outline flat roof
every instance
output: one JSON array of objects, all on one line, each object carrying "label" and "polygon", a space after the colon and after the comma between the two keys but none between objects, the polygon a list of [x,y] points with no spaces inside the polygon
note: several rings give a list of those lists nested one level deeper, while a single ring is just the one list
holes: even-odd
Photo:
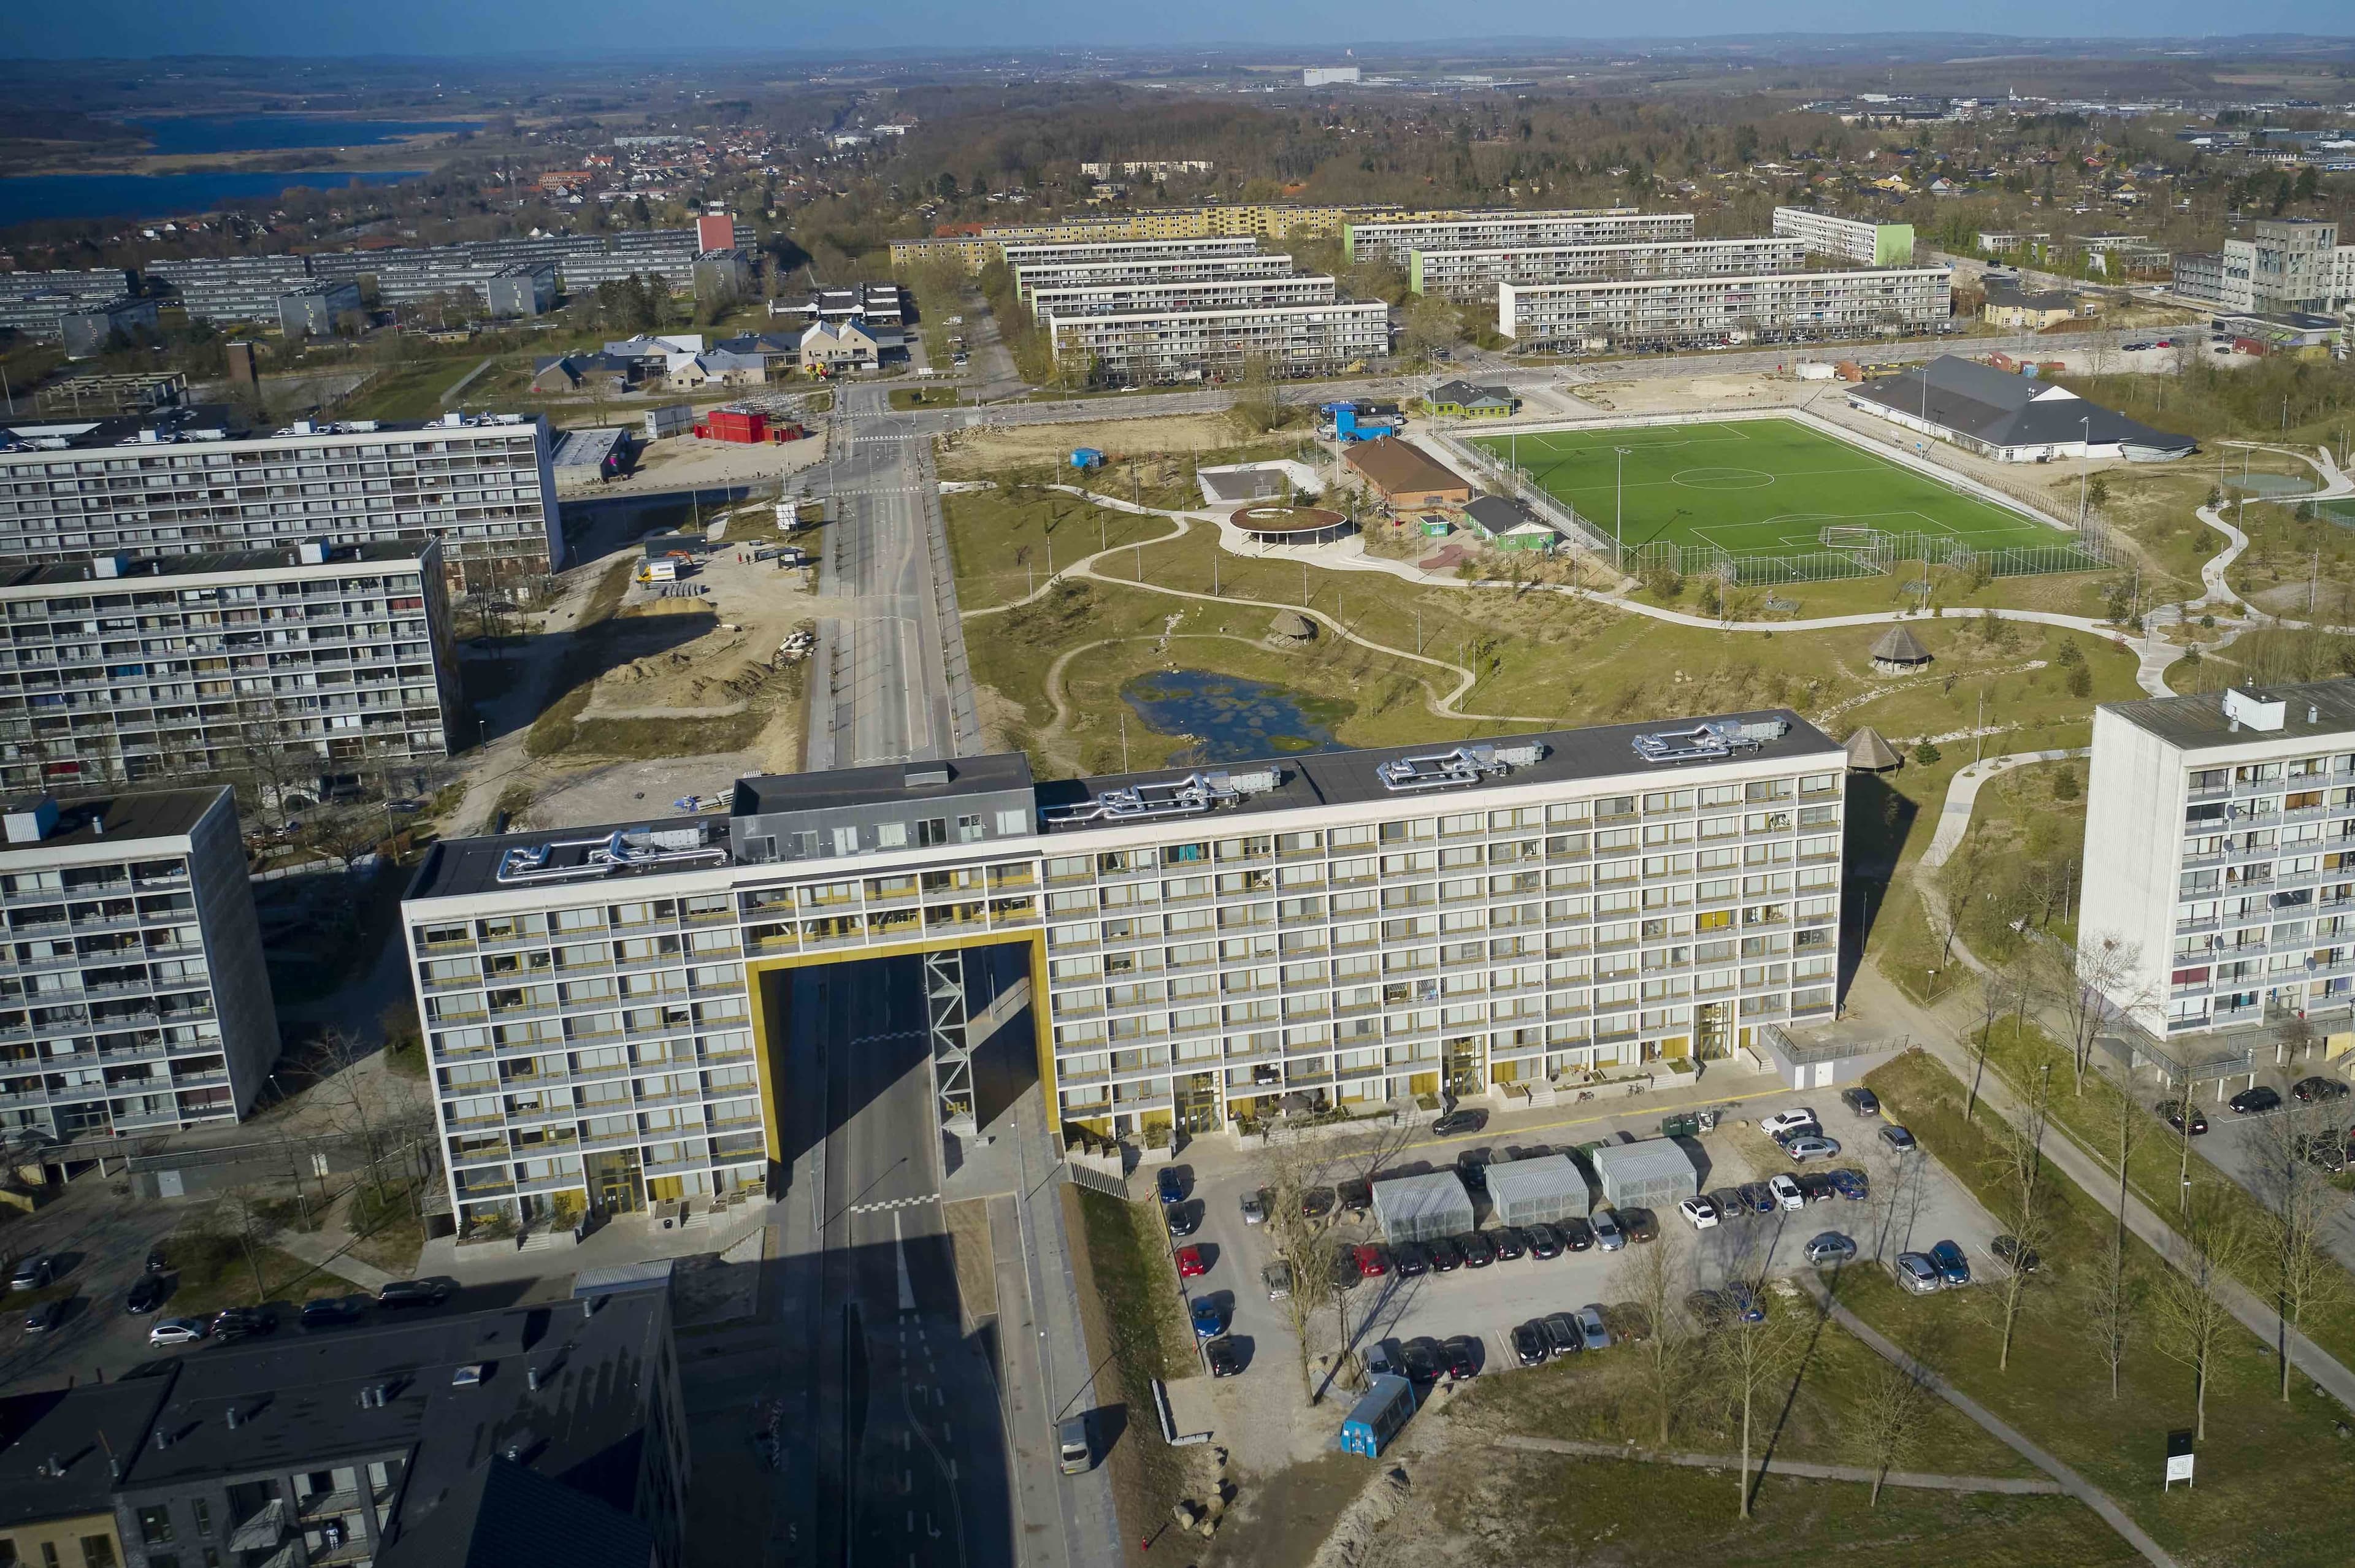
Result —
[{"label": "flat roof", "polygon": [[130,559],[116,577],[99,577],[91,561],[77,561],[0,569],[0,593],[69,586],[102,593],[159,579],[177,579],[306,568],[315,572],[363,565],[413,564],[439,543],[438,539],[394,539],[331,545],[325,562],[303,562],[298,547]]},{"label": "flat roof", "polygon": [[[45,451],[130,448],[144,450],[212,442],[314,440],[483,430],[531,431],[538,422],[537,416],[521,414],[469,414],[453,425],[447,417],[425,421],[297,421],[313,427],[305,431],[294,425],[257,431],[229,405],[195,404],[131,414],[25,420],[0,424],[0,456],[37,455]],[[157,440],[142,439],[147,431],[161,432]]]},{"label": "flat roof", "polygon": [[2274,731],[2258,730],[2243,722],[2237,730],[2224,710],[2222,691],[2105,704],[2102,708],[2183,751],[2218,750],[2260,743],[2269,740],[2332,739],[2343,741],[2355,731],[2355,677],[2241,688],[2242,696],[2261,702],[2281,701],[2285,709],[2283,727]]},{"label": "flat roof", "polygon": [[[56,826],[37,842],[15,843],[0,840],[0,866],[13,857],[66,848],[106,847],[128,859],[144,840],[186,837],[217,801],[229,793],[225,785],[119,795],[59,804]],[[28,808],[39,796],[10,798],[0,808],[12,812]]]},{"label": "flat roof", "polygon": [[[929,762],[914,762],[788,774],[755,775],[737,780],[731,813],[741,816],[939,799],[1033,786],[1033,778],[1027,754],[1010,752]],[[920,782],[944,772],[942,782]]]},{"label": "flat roof", "polygon": [[[83,1514],[112,1514],[114,1485],[108,1456],[127,1460],[147,1441],[147,1430],[173,1381],[167,1369],[165,1375],[128,1378],[0,1399],[0,1529]],[[60,1472],[48,1468],[52,1456],[63,1461]]]}]

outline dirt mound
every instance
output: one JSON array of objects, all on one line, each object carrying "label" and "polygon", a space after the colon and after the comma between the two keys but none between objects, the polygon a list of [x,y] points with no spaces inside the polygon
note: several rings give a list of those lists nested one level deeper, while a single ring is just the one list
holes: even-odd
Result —
[{"label": "dirt mound", "polygon": [[1357,1499],[1343,1510],[1329,1535],[1310,1562],[1310,1568],[1357,1568],[1366,1562],[1379,1535],[1411,1498],[1411,1480],[1402,1466],[1381,1470],[1369,1478]]}]

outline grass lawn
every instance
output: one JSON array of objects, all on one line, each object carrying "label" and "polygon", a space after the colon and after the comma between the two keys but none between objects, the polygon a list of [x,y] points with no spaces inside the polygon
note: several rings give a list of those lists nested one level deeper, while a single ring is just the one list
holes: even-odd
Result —
[{"label": "grass lawn", "polygon": [[[251,1263],[236,1237],[199,1229],[184,1229],[165,1240],[161,1245],[175,1272],[174,1290],[162,1310],[161,1316],[203,1316],[231,1307],[278,1301],[297,1305],[317,1297],[350,1295],[357,1288],[349,1281],[264,1243],[255,1245]],[[261,1284],[257,1293],[253,1264],[260,1266]]]},{"label": "grass lawn", "polygon": [[1150,1201],[1129,1203],[1092,1190],[1070,1186],[1065,1192],[1067,1229],[1076,1242],[1072,1260],[1090,1362],[1096,1368],[1099,1390],[1115,1390],[1126,1413],[1121,1435],[1103,1457],[1124,1524],[1144,1530],[1169,1518],[1168,1510],[1185,1491],[1187,1468],[1182,1456],[1161,1440],[1156,1421],[1151,1381],[1190,1375],[1198,1366],[1189,1326],[1181,1321],[1172,1267],[1165,1256],[1167,1244],[1156,1207]]},{"label": "grass lawn", "polygon": [[960,400],[960,389],[949,385],[920,385],[892,388],[889,393],[890,406],[896,411],[910,411],[922,408],[953,406]]},{"label": "grass lawn", "polygon": [[[2275,1364],[2264,1345],[2234,1325],[2212,1366],[2197,1488],[2162,1491],[2160,1470],[2168,1433],[2193,1425],[2193,1381],[2184,1364],[2168,1357],[2150,1288],[2166,1266],[2147,1249],[2131,1242],[2127,1275],[2140,1300],[2116,1398],[2085,1328],[2087,1293],[2101,1276],[2097,1262],[2112,1222],[2089,1196],[2056,1175],[2051,1185],[2053,1235],[2042,1251],[2046,1264],[2015,1337],[2009,1371],[1997,1370],[1997,1328],[1982,1289],[1903,1296],[1880,1271],[1851,1271],[1839,1284],[1842,1302],[1898,1342],[1916,1347],[1955,1383],[2104,1489],[2186,1565],[2330,1564],[2346,1561],[2343,1497],[2355,1477],[2355,1449],[2334,1435],[2343,1412],[2294,1378],[2290,1401],[2277,1398]],[[1991,1201],[1996,1149],[1987,1112],[1966,1121],[1963,1087],[1934,1059],[1913,1051],[1886,1063],[1868,1077],[1893,1118],[1903,1121],[1952,1175]],[[2064,1552],[2041,1561],[2073,1561]]]},{"label": "grass lawn", "polygon": [[1890,536],[1926,535],[1980,550],[2066,545],[2069,535],[2019,512],[1958,490],[1870,452],[1789,420],[1740,420],[1703,423],[1479,436],[1475,443],[1503,460],[1517,463],[1531,479],[1608,534],[1614,529],[1630,548],[1658,542],[1744,556],[1796,556],[1821,551],[1829,528],[1868,529]]}]

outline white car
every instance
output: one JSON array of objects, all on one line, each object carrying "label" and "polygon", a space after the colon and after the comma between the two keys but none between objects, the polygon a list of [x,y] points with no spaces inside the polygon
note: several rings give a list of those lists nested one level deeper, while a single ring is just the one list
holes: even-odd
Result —
[{"label": "white car", "polygon": [[1776,1174],[1768,1184],[1770,1192],[1783,1210],[1800,1210],[1806,1206],[1806,1194],[1789,1174]]},{"label": "white car", "polygon": [[183,1345],[197,1342],[207,1337],[207,1325],[199,1319],[185,1317],[173,1317],[158,1322],[152,1327],[148,1338],[149,1345],[157,1347]]},{"label": "white car", "polygon": [[1678,1206],[1678,1212],[1698,1231],[1714,1228],[1721,1222],[1714,1202],[1705,1196],[1692,1196],[1682,1200]]},{"label": "white car", "polygon": [[1820,1123],[1815,1112],[1809,1108],[1800,1108],[1796,1110],[1771,1115],[1761,1118],[1759,1125],[1760,1130],[1771,1137],[1778,1137],[1785,1133],[1819,1126]]}]

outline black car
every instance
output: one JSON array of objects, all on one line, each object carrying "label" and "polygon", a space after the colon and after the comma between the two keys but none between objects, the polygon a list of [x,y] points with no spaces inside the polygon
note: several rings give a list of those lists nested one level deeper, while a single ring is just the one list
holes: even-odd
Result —
[{"label": "black car", "polygon": [[1337,1195],[1332,1188],[1320,1186],[1307,1189],[1303,1191],[1301,1201],[1301,1215],[1306,1219],[1319,1219],[1330,1214],[1336,1206]]},{"label": "black car", "polygon": [[1838,1196],[1838,1188],[1831,1175],[1824,1172],[1808,1171],[1794,1173],[1794,1178],[1806,1201],[1811,1204],[1833,1200]]},{"label": "black car", "polygon": [[366,1298],[356,1296],[317,1298],[305,1303],[299,1312],[300,1326],[306,1329],[338,1327],[359,1321],[366,1314]]},{"label": "black car", "polygon": [[1392,1270],[1402,1278],[1418,1278],[1429,1274],[1432,1267],[1432,1258],[1427,1249],[1420,1243],[1403,1243],[1397,1245],[1392,1252]]},{"label": "black car", "polygon": [[2291,1151],[2294,1156],[2328,1173],[2336,1174],[2345,1169],[2348,1163],[2348,1140],[2335,1131],[2327,1134],[2297,1136],[2291,1140]]},{"label": "black car", "polygon": [[2034,1250],[2023,1244],[2018,1237],[2009,1234],[2001,1234],[1993,1238],[1988,1246],[1989,1253],[2014,1272],[2019,1274],[2033,1274],[2041,1268],[2041,1258]]},{"label": "black car", "polygon": [[222,1310],[212,1321],[210,1331],[213,1338],[223,1342],[230,1342],[243,1338],[264,1336],[274,1332],[278,1325],[275,1315],[265,1308],[232,1308]]},{"label": "black car", "polygon": [[2257,1085],[2235,1094],[2228,1103],[2233,1113],[2243,1115],[2268,1113],[2278,1109],[2283,1102],[2279,1092],[2266,1085]]},{"label": "black car", "polygon": [[1547,1359],[1550,1352],[1549,1339],[1540,1323],[1533,1320],[1516,1327],[1512,1331],[1512,1342],[1518,1362],[1524,1367],[1540,1364]]},{"label": "black car", "polygon": [[1444,1348],[1446,1371],[1451,1381],[1466,1381],[1477,1375],[1479,1370],[1477,1346],[1470,1336],[1459,1336],[1449,1340]]},{"label": "black car", "polygon": [[1650,1210],[1642,1208],[1618,1209],[1617,1215],[1620,1225],[1631,1240],[1639,1243],[1647,1243],[1658,1240],[1659,1232],[1657,1216]]},{"label": "black car", "polygon": [[1168,1233],[1174,1238],[1189,1237],[1198,1232],[1202,1222],[1202,1216],[1199,1206],[1187,1201],[1167,1206],[1165,1212]]},{"label": "black car", "polygon": [[63,1297],[54,1297],[31,1307],[23,1323],[23,1330],[27,1333],[45,1333],[55,1329],[62,1320],[67,1307],[67,1299]]},{"label": "black car", "polygon": [[1337,1187],[1338,1200],[1344,1211],[1353,1215],[1361,1215],[1370,1211],[1372,1200],[1370,1180],[1359,1179],[1341,1181]]},{"label": "black car", "polygon": [[132,1287],[125,1300],[125,1311],[134,1315],[144,1315],[155,1312],[160,1307],[168,1293],[167,1282],[161,1274],[144,1274]]},{"label": "black car", "polygon": [[1442,1367],[1442,1352],[1436,1341],[1427,1337],[1421,1337],[1407,1341],[1403,1348],[1402,1358],[1406,1374],[1412,1382],[1426,1385],[1436,1381]]},{"label": "black car", "polygon": [[1529,1251],[1527,1236],[1519,1228],[1505,1225],[1494,1232],[1492,1240],[1497,1257],[1500,1261],[1518,1261]]},{"label": "black car", "polygon": [[1462,1266],[1465,1261],[1463,1253],[1455,1242],[1450,1238],[1441,1237],[1431,1240],[1427,1244],[1433,1269],[1441,1274],[1452,1273]]},{"label": "black car", "polygon": [[1540,1321],[1546,1334],[1551,1354],[1557,1357],[1580,1351],[1583,1349],[1583,1339],[1571,1315],[1566,1312],[1555,1312],[1549,1315]]},{"label": "black car", "polygon": [[1487,1111],[1476,1109],[1459,1109],[1442,1115],[1431,1125],[1433,1136],[1443,1138],[1478,1133],[1486,1125]]},{"label": "black car", "polygon": [[1571,1217],[1560,1222],[1559,1227],[1565,1250],[1573,1253],[1585,1252],[1594,1245],[1595,1239],[1591,1226],[1585,1218]]},{"label": "black car", "polygon": [[[2155,1108],[2157,1114],[2171,1127],[2189,1136],[2200,1136],[2209,1132],[2209,1123],[2198,1106],[2190,1106],[2187,1102],[2170,1099],[2158,1103]],[[2189,1125],[2187,1130],[2184,1119],[2188,1109]]]},{"label": "black car", "polygon": [[1527,1227],[1529,1251],[1532,1259],[1546,1260],[1559,1256],[1564,1249],[1561,1238],[1550,1223],[1537,1222]]},{"label": "black car", "polygon": [[391,1307],[438,1305],[447,1299],[451,1289],[447,1283],[436,1280],[394,1280],[379,1287],[376,1298],[378,1305]]},{"label": "black car", "polygon": [[1465,1265],[1474,1268],[1485,1268],[1496,1261],[1497,1251],[1487,1232],[1476,1231],[1465,1233],[1455,1241]]},{"label": "black car", "polygon": [[1858,1116],[1875,1117],[1880,1115],[1881,1107],[1876,1094],[1870,1089],[1859,1086],[1842,1091],[1841,1098]]},{"label": "black car", "polygon": [[2350,1087],[2345,1082],[2320,1076],[2310,1076],[2297,1082],[2292,1088],[2292,1096],[2301,1104],[2309,1104],[2346,1097],[2350,1093]]},{"label": "black car", "polygon": [[1465,1150],[1458,1156],[1456,1162],[1458,1173],[1467,1189],[1476,1192],[1485,1192],[1487,1189],[1487,1168],[1492,1158],[1488,1150]]},{"label": "black car", "polygon": [[1222,1337],[1208,1342],[1204,1349],[1205,1359],[1212,1378],[1232,1377],[1243,1370],[1241,1356],[1231,1339]]}]

